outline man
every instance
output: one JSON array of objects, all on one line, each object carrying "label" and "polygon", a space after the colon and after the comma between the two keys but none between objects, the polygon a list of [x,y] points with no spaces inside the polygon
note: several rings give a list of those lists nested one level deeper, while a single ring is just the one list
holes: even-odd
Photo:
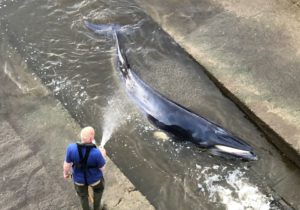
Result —
[{"label": "man", "polygon": [[82,129],[80,134],[81,138],[81,143],[72,143],[68,145],[66,153],[66,157],[64,163],[64,178],[67,179],[71,176],[71,167],[75,189],[80,199],[83,210],[89,210],[88,191],[88,186],[91,186],[93,190],[94,210],[100,210],[100,203],[104,188],[104,180],[102,170],[106,162],[103,156],[107,154],[104,148],[100,148],[100,150],[92,143],[94,142],[95,130],[91,127],[86,127]]}]

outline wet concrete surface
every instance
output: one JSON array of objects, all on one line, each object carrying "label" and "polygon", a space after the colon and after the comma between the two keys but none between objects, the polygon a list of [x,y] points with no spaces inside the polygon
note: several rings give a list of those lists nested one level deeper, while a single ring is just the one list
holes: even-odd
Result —
[{"label": "wet concrete surface", "polygon": [[207,0],[201,1],[192,0],[182,1],[153,1],[135,0],[139,5],[178,43],[195,59],[205,67],[209,76],[223,89],[224,93],[233,99],[268,136],[270,141],[276,145],[278,149],[300,166],[300,113],[299,109],[300,99],[299,91],[300,77],[299,71],[300,57],[299,49],[300,39],[300,14],[299,1],[266,1],[260,0],[250,1],[239,1],[229,0],[220,2]]},{"label": "wet concrete surface", "polygon": [[[81,209],[80,205],[71,180],[65,181],[62,174],[62,168],[66,146],[73,141],[77,141],[80,127],[63,107],[40,82],[40,80],[31,72],[26,69],[26,63],[16,54],[7,59],[3,63],[3,50],[0,57],[1,70],[0,75],[0,182],[1,195],[0,208],[4,210],[12,209]],[[106,180],[106,186],[103,197],[104,202],[108,209],[154,209],[145,198],[122,173],[108,157],[106,167],[104,173]]]}]

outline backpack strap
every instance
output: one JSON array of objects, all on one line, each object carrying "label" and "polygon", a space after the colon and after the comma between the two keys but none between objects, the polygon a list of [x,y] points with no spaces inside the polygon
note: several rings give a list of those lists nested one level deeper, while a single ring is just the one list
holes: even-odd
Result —
[{"label": "backpack strap", "polygon": [[[77,144],[77,148],[79,155],[79,157],[80,159],[78,164],[73,164],[73,167],[78,168],[83,171],[84,175],[85,186],[86,185],[88,185],[87,178],[87,172],[89,168],[97,168],[97,166],[88,166],[87,161],[91,150],[97,147],[93,144],[85,144],[75,143]],[[83,156],[82,148],[86,148],[85,155]]]}]

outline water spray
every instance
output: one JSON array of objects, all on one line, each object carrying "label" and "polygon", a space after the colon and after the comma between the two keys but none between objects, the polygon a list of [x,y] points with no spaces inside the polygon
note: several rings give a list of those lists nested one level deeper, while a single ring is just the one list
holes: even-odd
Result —
[{"label": "water spray", "polygon": [[102,126],[103,133],[102,138],[100,143],[100,147],[104,148],[105,144],[108,142],[111,137],[113,133],[121,124],[125,122],[124,112],[125,114],[124,106],[121,104],[125,104],[118,98],[112,98],[112,99],[108,101],[108,105],[104,110],[103,119],[104,117],[103,124],[103,128]]},{"label": "water spray", "polygon": [[100,145],[100,147],[103,147],[104,149],[104,146],[109,140],[112,134],[114,127],[110,127],[106,128],[108,126],[104,126],[102,138]]}]

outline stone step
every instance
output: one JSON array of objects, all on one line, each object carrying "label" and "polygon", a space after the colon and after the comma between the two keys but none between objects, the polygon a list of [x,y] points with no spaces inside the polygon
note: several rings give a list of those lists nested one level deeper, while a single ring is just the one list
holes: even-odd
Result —
[{"label": "stone step", "polygon": [[[66,196],[60,196],[66,194],[65,192],[47,173],[44,166],[37,155],[27,146],[25,140],[20,137],[7,121],[0,121],[0,148],[1,152],[0,161],[0,168],[2,176],[0,180],[1,195],[0,205],[2,209],[70,209],[70,205]],[[8,148],[6,142],[13,142]],[[79,209],[76,204],[72,209]],[[3,149],[5,147],[5,152]]]}]

